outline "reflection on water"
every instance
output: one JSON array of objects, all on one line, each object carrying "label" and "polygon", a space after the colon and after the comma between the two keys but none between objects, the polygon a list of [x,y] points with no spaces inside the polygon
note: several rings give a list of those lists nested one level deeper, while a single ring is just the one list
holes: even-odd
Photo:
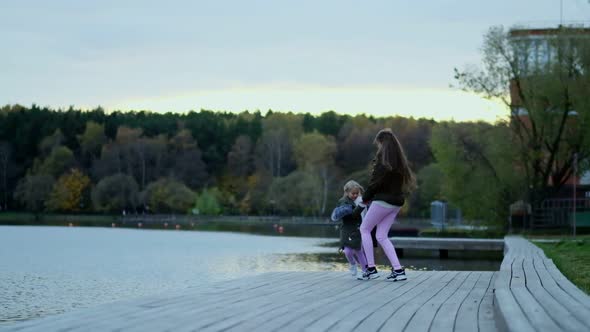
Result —
[{"label": "reflection on water", "polygon": [[[278,236],[267,236],[222,232],[142,230],[78,227],[70,228],[52,227],[0,226],[0,324],[60,313],[79,307],[87,307],[109,302],[159,293],[271,271],[348,271],[344,255],[338,255],[336,247],[323,245],[335,241],[331,235],[317,238]],[[414,269],[457,270],[490,270],[478,261],[470,265],[468,260],[440,260],[434,257],[415,259],[403,258],[401,263]],[[386,264],[383,255],[377,251],[377,263]],[[332,227],[324,227],[328,232],[337,231]]]}]

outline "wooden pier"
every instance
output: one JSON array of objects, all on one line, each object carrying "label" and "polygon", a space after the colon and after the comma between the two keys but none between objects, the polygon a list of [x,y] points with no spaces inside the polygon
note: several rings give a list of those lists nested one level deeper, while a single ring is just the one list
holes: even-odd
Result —
[{"label": "wooden pier", "polygon": [[4,331],[293,331],[538,331],[590,331],[590,298],[567,280],[535,245],[519,237],[506,237],[505,258],[499,272],[465,271],[408,271],[408,281],[390,282],[385,280],[387,271],[381,271],[382,277],[368,281],[355,280],[346,272],[276,272],[206,285],[171,294],[165,294],[109,304],[6,326],[0,329]]},{"label": "wooden pier", "polygon": [[506,237],[504,258],[500,270],[496,275],[494,282],[494,306],[497,325],[500,330],[519,331],[590,331],[590,297],[569,281],[556,267],[552,260],[546,257],[541,249],[521,237]]}]

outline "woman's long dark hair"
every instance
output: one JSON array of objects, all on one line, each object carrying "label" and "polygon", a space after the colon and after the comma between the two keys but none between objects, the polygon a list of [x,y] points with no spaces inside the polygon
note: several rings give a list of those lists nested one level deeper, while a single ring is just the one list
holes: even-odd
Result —
[{"label": "woman's long dark hair", "polygon": [[410,169],[408,161],[401,144],[390,128],[385,128],[378,132],[374,140],[375,145],[378,143],[379,148],[377,152],[376,158],[378,162],[388,169],[396,172],[402,175],[403,183],[402,188],[404,192],[410,192],[416,188],[416,182],[415,177],[411,169]]}]

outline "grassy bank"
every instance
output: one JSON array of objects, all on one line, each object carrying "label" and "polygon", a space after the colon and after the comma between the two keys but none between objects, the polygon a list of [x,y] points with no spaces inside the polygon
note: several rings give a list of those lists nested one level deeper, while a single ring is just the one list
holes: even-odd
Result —
[{"label": "grassy bank", "polygon": [[557,242],[552,243],[544,242],[534,242],[537,246],[544,250],[546,256],[552,259],[561,272],[571,281],[577,286],[588,294],[590,294],[590,236],[586,235],[575,240],[571,239],[561,239]]}]

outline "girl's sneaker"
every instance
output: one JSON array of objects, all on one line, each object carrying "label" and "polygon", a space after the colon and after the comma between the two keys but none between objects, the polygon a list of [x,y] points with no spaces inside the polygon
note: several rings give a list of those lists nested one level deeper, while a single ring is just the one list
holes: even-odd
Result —
[{"label": "girl's sneaker", "polygon": [[363,273],[361,278],[357,278],[360,280],[366,280],[375,279],[379,277],[379,275],[377,269],[374,267],[370,267]]},{"label": "girl's sneaker", "polygon": [[349,270],[352,276],[355,277],[357,276],[357,267],[355,263],[354,265],[350,265]]},{"label": "girl's sneaker", "polygon": [[391,273],[387,278],[388,281],[400,281],[407,280],[407,277],[405,273],[405,269],[403,268],[396,270],[395,271],[392,267],[392,271]]}]

